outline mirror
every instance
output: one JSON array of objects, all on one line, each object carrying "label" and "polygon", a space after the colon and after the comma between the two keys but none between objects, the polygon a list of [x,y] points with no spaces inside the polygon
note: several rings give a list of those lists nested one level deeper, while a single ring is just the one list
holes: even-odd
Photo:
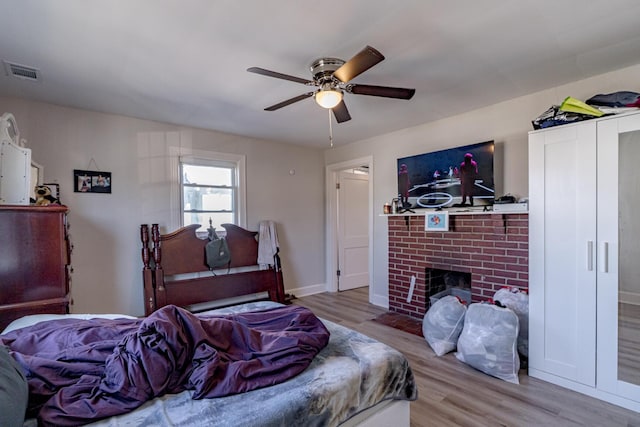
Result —
[{"label": "mirror", "polygon": [[11,142],[16,145],[19,145],[19,133],[15,118],[11,113],[4,113],[0,118],[0,140],[7,140]]},{"label": "mirror", "polygon": [[640,155],[640,131],[633,131],[620,134],[619,141],[618,203],[618,213],[619,259],[618,270],[619,274],[618,303],[618,379],[628,383],[640,385],[640,332],[638,326],[640,322],[640,287],[638,261],[640,254],[640,243],[638,239],[640,235],[640,223],[637,219],[637,213],[640,206],[640,194],[637,189],[637,185],[640,175],[636,162]]}]

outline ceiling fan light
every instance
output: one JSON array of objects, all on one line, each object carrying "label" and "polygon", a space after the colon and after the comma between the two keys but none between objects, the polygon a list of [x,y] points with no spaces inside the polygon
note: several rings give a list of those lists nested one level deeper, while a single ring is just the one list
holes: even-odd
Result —
[{"label": "ceiling fan light", "polygon": [[341,91],[334,90],[328,89],[330,90],[319,90],[315,95],[315,100],[317,104],[324,108],[329,109],[333,108],[339,104],[342,101],[343,95]]}]

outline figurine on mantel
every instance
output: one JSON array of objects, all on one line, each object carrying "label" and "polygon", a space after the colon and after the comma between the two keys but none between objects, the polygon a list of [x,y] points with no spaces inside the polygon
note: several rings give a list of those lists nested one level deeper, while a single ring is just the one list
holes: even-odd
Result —
[{"label": "figurine on mantel", "polygon": [[[405,208],[410,208],[411,206],[408,199],[409,199],[410,181],[409,177],[408,168],[406,164],[401,164],[399,169],[398,176],[398,185],[399,201],[400,207]],[[397,209],[395,209],[393,213],[397,213]]]}]

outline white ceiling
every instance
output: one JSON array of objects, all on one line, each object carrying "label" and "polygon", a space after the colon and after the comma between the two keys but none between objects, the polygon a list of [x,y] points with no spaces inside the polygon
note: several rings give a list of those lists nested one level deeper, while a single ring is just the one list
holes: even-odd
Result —
[{"label": "white ceiling", "polygon": [[24,81],[0,72],[0,95],[16,96],[73,107],[211,129],[248,136],[324,148],[328,143],[328,111],[317,106],[311,98],[270,113],[263,108],[308,91],[306,86],[246,72],[247,67],[256,66],[309,79],[308,65],[317,57],[330,56],[347,60],[368,44],[382,52],[387,59],[354,79],[355,83],[416,88],[416,95],[410,101],[346,94],[345,100],[353,120],[332,126],[336,146],[434,120],[640,62],[640,2],[636,0],[579,1],[575,0],[326,0],[320,1],[280,0],[2,0],[0,19],[0,59],[39,69],[42,77],[38,82]]}]

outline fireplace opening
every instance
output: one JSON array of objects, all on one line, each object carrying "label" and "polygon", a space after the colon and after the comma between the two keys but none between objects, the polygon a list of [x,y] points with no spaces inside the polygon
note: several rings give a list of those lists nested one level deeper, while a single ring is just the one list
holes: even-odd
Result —
[{"label": "fireplace opening", "polygon": [[425,268],[426,288],[426,297],[427,310],[439,295],[442,296],[447,293],[451,293],[458,296],[468,294],[470,300],[471,280],[471,273],[431,268]]}]

